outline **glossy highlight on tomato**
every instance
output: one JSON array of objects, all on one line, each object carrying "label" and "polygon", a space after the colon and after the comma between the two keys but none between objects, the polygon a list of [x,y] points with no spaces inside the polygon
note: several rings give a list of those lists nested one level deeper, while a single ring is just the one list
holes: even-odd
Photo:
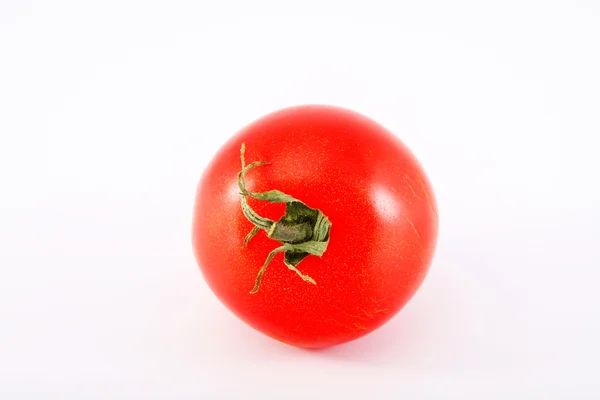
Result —
[{"label": "glossy highlight on tomato", "polygon": [[275,339],[298,347],[319,348],[338,344],[358,338],[381,326],[401,310],[419,288],[428,271],[435,252],[438,230],[437,206],[431,185],[421,165],[403,142],[384,127],[367,117],[345,108],[320,105],[306,105],[282,109],[262,117],[242,129],[219,150],[204,172],[199,183],[194,207],[192,239],[194,253],[206,282],[215,295],[238,317],[254,328]]}]

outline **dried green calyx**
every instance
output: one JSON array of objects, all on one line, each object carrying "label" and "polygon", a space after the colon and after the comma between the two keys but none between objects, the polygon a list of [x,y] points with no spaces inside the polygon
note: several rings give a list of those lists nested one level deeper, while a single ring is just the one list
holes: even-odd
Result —
[{"label": "dried green calyx", "polygon": [[[328,247],[331,222],[320,210],[311,208],[298,199],[277,190],[273,190],[260,193],[247,191],[245,185],[245,174],[252,169],[262,165],[269,164],[268,162],[254,162],[245,166],[245,144],[242,143],[240,152],[242,168],[238,175],[238,184],[241,196],[241,208],[246,218],[255,225],[244,240],[244,247],[261,229],[265,231],[268,237],[283,244],[269,253],[265,262],[258,272],[252,294],[257,292],[263,275],[268,265],[277,253],[283,252],[285,265],[305,281],[316,284],[312,278],[301,273],[297,266],[308,255],[322,256]],[[286,203],[286,212],[277,222],[260,216],[249,206],[246,197],[250,197],[274,203]]]}]

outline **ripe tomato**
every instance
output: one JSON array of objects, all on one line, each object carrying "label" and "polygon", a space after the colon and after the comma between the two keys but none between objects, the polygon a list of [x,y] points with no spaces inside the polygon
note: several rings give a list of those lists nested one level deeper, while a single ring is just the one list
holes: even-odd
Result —
[{"label": "ripe tomato", "polygon": [[330,346],[358,338],[381,326],[399,311],[411,298],[426,276],[435,250],[438,228],[436,205],[431,186],[421,166],[406,146],[386,129],[370,119],[347,109],[329,106],[299,106],[284,109],[262,117],[241,130],[220,149],[205,171],[198,186],[193,222],[193,248],[202,273],[212,291],[236,315],[252,327],[280,341],[300,347],[315,348]]}]

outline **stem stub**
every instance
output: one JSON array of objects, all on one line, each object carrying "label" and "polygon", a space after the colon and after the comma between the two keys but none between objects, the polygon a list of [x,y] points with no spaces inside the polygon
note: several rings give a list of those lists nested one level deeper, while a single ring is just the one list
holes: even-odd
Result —
[{"label": "stem stub", "polygon": [[[265,192],[250,192],[245,189],[245,174],[252,169],[262,165],[268,164],[268,162],[254,162],[248,165],[245,164],[245,143],[241,144],[240,155],[242,168],[238,175],[238,184],[241,196],[241,208],[246,218],[253,223],[254,227],[245,238],[244,247],[260,230],[264,230],[269,238],[283,244],[269,253],[266,260],[257,275],[254,287],[249,293],[253,294],[257,292],[263,275],[268,265],[277,253],[284,252],[284,264],[301,278],[306,281],[316,285],[315,281],[310,277],[301,273],[297,266],[308,255],[322,256],[326,250],[329,240],[331,222],[320,210],[311,208],[298,199],[277,190],[273,190]],[[274,203],[286,203],[286,212],[277,222],[260,216],[250,207],[247,201],[246,197],[250,197]]]}]

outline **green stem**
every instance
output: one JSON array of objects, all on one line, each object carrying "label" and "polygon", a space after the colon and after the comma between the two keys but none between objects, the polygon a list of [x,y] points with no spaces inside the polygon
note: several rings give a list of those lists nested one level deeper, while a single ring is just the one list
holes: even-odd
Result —
[{"label": "green stem", "polygon": [[272,239],[285,243],[299,243],[304,242],[312,236],[313,231],[311,225],[305,222],[306,223],[300,223],[296,225],[285,225],[277,223],[274,223],[268,231],[267,236]]},{"label": "green stem", "polygon": [[[248,165],[245,164],[245,144],[242,143],[240,151],[241,170],[238,174],[238,184],[241,196],[241,208],[244,215],[254,226],[245,238],[242,246],[246,247],[250,240],[262,229],[266,231],[268,238],[278,241],[282,246],[276,248],[269,253],[265,262],[257,274],[255,285],[250,293],[253,294],[257,292],[266,268],[277,253],[284,252],[284,264],[306,282],[317,284],[311,277],[302,273],[296,266],[308,255],[322,256],[327,248],[330,234],[331,222],[320,210],[311,208],[298,199],[277,190],[273,190],[265,192],[248,192],[245,185],[245,175],[251,170],[259,166],[269,164],[268,162],[254,162]],[[276,222],[260,216],[249,205],[246,196],[273,203],[286,203],[286,214]]]}]

